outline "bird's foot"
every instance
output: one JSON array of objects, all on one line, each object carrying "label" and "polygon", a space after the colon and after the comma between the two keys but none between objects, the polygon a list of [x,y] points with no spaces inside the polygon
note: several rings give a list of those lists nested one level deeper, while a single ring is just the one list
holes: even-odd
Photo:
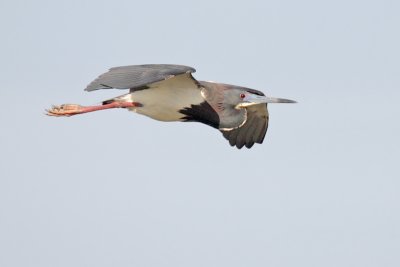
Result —
[{"label": "bird's foot", "polygon": [[84,107],[80,106],[82,105],[74,104],[65,104],[61,105],[58,105],[60,106],[53,105],[51,109],[47,109],[46,111],[46,115],[51,116],[59,117],[64,116],[72,116],[74,115],[83,113]]}]

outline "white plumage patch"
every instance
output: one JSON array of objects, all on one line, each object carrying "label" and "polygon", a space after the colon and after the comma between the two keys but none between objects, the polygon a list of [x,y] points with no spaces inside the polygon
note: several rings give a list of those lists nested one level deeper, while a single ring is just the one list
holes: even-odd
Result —
[{"label": "white plumage patch", "polygon": [[204,99],[201,93],[201,89],[195,82],[191,76],[191,74],[181,74],[156,83],[151,84],[148,89],[138,90],[124,96],[130,98],[128,101],[137,102],[143,105],[142,107],[129,108],[130,110],[147,116],[160,121],[180,121],[183,116],[179,111],[184,108],[199,104],[204,101]]}]

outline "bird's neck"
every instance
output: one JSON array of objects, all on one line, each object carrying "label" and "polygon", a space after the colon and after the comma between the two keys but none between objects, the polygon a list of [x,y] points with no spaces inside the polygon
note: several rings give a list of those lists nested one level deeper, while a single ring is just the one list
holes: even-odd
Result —
[{"label": "bird's neck", "polygon": [[247,118],[247,113],[246,109],[236,109],[234,105],[227,103],[225,97],[225,93],[226,85],[217,83],[201,81],[200,83],[203,87],[202,92],[203,97],[216,112],[218,115],[219,120],[219,124],[218,128],[221,130],[231,130],[242,126],[246,122]]}]

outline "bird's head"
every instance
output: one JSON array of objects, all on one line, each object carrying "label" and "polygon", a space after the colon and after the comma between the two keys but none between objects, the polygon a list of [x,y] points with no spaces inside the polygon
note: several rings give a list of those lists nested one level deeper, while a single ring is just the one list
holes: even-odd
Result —
[{"label": "bird's head", "polygon": [[253,89],[236,86],[232,86],[227,90],[225,92],[225,97],[224,97],[226,104],[232,105],[236,109],[240,109],[259,104],[274,103],[296,103],[296,101],[291,100],[287,99],[270,97],[265,96],[262,92]]}]

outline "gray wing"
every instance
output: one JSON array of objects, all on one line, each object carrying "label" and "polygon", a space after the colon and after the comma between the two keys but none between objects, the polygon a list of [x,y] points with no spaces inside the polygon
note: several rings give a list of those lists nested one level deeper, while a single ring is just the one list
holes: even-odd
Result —
[{"label": "gray wing", "polygon": [[137,65],[117,67],[112,68],[107,72],[101,75],[86,87],[84,91],[92,91],[100,89],[109,89],[113,88],[120,89],[126,89],[137,88],[173,77],[180,74],[195,72],[195,69],[187,66],[179,65],[157,64],[150,64],[146,65]]},{"label": "gray wing", "polygon": [[229,142],[231,146],[236,146],[239,150],[244,146],[250,148],[256,143],[262,143],[266,134],[268,126],[269,116],[267,108],[267,104],[260,104],[247,107],[247,120],[244,125],[238,128],[228,131],[221,131],[223,135]]}]

